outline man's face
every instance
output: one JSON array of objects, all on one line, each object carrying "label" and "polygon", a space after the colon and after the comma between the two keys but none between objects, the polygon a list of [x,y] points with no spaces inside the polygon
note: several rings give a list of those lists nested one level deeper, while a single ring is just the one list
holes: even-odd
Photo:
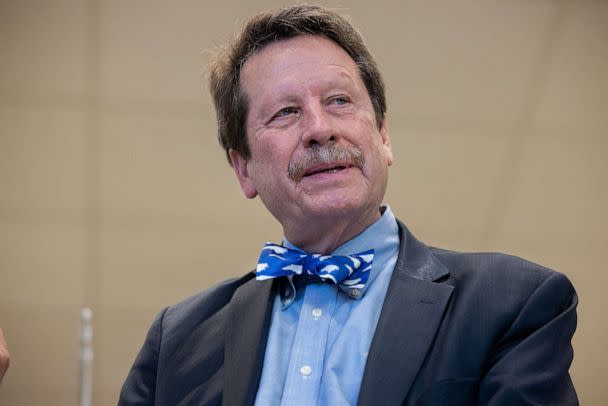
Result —
[{"label": "man's face", "polygon": [[331,219],[337,216],[353,216],[377,213],[386,189],[389,166],[392,162],[392,154],[385,121],[378,129],[370,97],[354,62],[346,52],[332,41],[318,36],[300,36],[269,44],[247,59],[242,69],[240,79],[248,101],[246,127],[251,156],[247,160],[231,149],[230,155],[237,177],[246,196],[252,198],[258,195],[269,210],[285,227],[318,219]]}]

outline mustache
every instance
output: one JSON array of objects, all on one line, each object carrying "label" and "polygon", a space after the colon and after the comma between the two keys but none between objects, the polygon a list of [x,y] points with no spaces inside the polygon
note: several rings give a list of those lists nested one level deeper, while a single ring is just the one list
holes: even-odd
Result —
[{"label": "mustache", "polygon": [[309,148],[304,155],[296,160],[292,160],[289,164],[288,169],[288,177],[295,182],[301,180],[305,173],[310,167],[321,164],[326,164],[336,162],[346,163],[361,169],[363,167],[365,160],[363,153],[357,148],[353,146],[346,147],[333,144],[326,146],[318,144]]}]

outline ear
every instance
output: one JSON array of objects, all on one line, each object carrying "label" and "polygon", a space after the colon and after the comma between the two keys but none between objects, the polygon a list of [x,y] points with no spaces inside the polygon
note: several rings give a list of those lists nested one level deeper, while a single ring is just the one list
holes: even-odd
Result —
[{"label": "ear", "polygon": [[382,143],[384,148],[388,166],[392,165],[393,159],[392,149],[389,137],[388,130],[388,123],[386,114],[385,113],[383,120],[380,130],[380,134],[382,139]]},{"label": "ear", "polygon": [[233,168],[240,184],[242,190],[246,197],[251,199],[257,197],[257,190],[249,174],[248,167],[248,160],[243,157],[239,152],[233,149],[230,149],[229,152],[230,161]]}]

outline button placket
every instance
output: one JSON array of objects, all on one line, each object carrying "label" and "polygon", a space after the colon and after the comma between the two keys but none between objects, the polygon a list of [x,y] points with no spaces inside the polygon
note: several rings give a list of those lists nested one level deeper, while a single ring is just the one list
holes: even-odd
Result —
[{"label": "button placket", "polygon": [[305,291],[297,329],[292,348],[292,352],[282,397],[281,404],[316,404],[322,377],[329,327],[331,320],[332,307],[337,299],[338,291],[335,287],[327,284],[312,284],[307,286]]}]

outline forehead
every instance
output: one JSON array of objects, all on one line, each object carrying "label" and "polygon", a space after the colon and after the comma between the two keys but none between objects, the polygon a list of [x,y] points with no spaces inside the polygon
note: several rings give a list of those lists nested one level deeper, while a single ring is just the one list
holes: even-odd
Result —
[{"label": "forehead", "polygon": [[359,74],[357,66],[348,53],[333,41],[324,37],[309,35],[303,35],[270,43],[256,52],[246,60],[241,71],[240,80],[247,93],[254,87],[274,81],[285,78],[296,79],[295,76],[299,76],[304,79],[308,76],[313,76],[319,68],[333,68],[352,75],[358,78]]}]

